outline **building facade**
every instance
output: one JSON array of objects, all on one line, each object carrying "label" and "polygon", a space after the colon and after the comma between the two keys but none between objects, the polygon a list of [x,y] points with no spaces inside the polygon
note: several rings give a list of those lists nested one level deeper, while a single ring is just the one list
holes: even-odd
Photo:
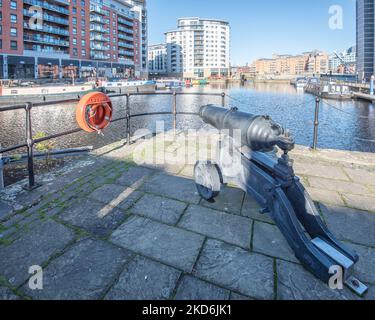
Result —
[{"label": "building facade", "polygon": [[375,38],[375,0],[357,0],[356,7],[356,38],[357,42],[356,46],[357,50],[357,71],[359,79],[367,80],[367,82],[374,73],[375,69],[374,64],[375,66]]},{"label": "building facade", "polygon": [[167,59],[168,55],[167,50],[167,45],[165,44],[159,44],[155,45],[150,45],[148,49],[149,75],[151,77],[166,76],[167,74]]},{"label": "building facade", "polygon": [[292,56],[294,55],[280,55],[274,54],[271,59],[262,58],[255,61],[251,64],[251,68],[254,75],[265,76],[277,76],[310,75],[326,74],[328,71],[328,54],[318,51],[311,52],[306,52],[300,55]]},{"label": "building facade", "polygon": [[346,50],[338,53],[334,53],[329,56],[329,71],[333,73],[349,73],[353,74],[355,73],[356,61],[356,47],[354,46]]},{"label": "building facade", "polygon": [[228,22],[220,20],[193,18],[182,18],[178,20],[178,26],[176,30],[165,33],[167,54],[167,75],[181,77],[187,79],[228,77],[230,72],[230,26]]},{"label": "building facade", "polygon": [[140,76],[147,68],[143,70],[142,59],[147,58],[142,56],[142,26],[143,22],[139,6],[130,1],[119,0],[1,0],[0,58],[0,78],[7,79],[44,79],[104,77],[133,77],[138,74]]}]

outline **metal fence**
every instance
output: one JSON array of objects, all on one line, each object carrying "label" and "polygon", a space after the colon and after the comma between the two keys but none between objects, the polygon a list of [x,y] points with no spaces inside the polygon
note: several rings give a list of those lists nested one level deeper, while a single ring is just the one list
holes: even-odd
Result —
[{"label": "metal fence", "polygon": [[[226,93],[177,92],[169,92],[153,93],[126,93],[109,95],[110,98],[122,97],[126,97],[125,112],[125,116],[117,118],[110,122],[114,122],[126,120],[126,143],[131,144],[131,135],[130,126],[132,118],[157,115],[169,115],[173,116],[173,129],[176,130],[177,124],[177,115],[197,115],[197,113],[189,112],[178,112],[177,103],[177,97],[183,95],[206,96],[212,96],[221,97],[221,103],[224,108],[225,104]],[[80,101],[79,95],[78,98],[36,103],[27,102],[22,104],[0,107],[0,112],[19,110],[25,110],[25,122],[26,126],[25,133],[25,142],[20,144],[4,148],[0,147],[0,176],[2,176],[3,161],[1,156],[5,153],[26,147],[27,151],[28,184],[24,189],[32,190],[39,186],[35,181],[34,162],[34,145],[38,143],[83,131],[81,128],[78,128],[54,134],[36,139],[33,138],[32,129],[32,119],[31,115],[34,108],[44,107],[59,104],[63,104],[76,103]],[[135,114],[131,114],[130,101],[131,96],[149,96],[151,95],[155,96],[160,95],[168,95],[173,97],[172,110],[168,112],[152,112]]]}]

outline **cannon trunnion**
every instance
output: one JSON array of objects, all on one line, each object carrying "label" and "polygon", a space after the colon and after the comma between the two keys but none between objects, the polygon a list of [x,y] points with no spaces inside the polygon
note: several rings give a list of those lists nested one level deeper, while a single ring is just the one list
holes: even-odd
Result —
[{"label": "cannon trunnion", "polygon": [[[336,239],[334,235],[330,232],[321,218],[318,210],[308,193],[294,173],[292,163],[287,155],[294,147],[294,139],[289,132],[266,116],[256,116],[240,112],[236,109],[229,110],[211,105],[207,105],[200,108],[200,115],[203,121],[222,131],[222,138],[218,143],[215,161],[199,161],[195,166],[194,174],[197,190],[203,199],[212,200],[218,196],[222,184],[233,183],[252,196],[262,207],[261,213],[270,215],[284,236],[295,255],[308,270],[318,278],[328,284],[332,285],[332,279],[339,281],[345,284],[358,294],[362,295],[367,291],[367,287],[354,277],[354,266],[359,260],[358,255]],[[277,145],[284,153],[278,158],[274,149]]]}]

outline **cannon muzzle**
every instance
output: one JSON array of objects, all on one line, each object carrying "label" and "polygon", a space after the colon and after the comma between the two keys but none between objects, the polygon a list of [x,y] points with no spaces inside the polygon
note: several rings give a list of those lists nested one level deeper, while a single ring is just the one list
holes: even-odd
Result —
[{"label": "cannon muzzle", "polygon": [[[269,116],[258,116],[238,111],[238,109],[233,108],[229,110],[224,108],[211,105],[201,106],[199,114],[204,122],[211,125],[219,130],[228,130],[230,135],[236,143],[242,146],[247,146],[254,151],[261,151],[265,152],[270,151],[276,146],[285,151],[291,151],[294,147],[295,141],[288,131],[284,129],[278,124],[272,120]],[[238,141],[241,136],[240,141]]]}]

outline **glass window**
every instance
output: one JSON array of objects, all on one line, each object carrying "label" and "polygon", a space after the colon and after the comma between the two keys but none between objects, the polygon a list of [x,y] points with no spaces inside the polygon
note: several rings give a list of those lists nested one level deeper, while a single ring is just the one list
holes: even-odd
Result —
[{"label": "glass window", "polygon": [[86,56],[86,50],[84,49],[82,49],[82,56]]},{"label": "glass window", "polygon": [[86,44],[85,40],[82,40],[82,46],[85,46]]},{"label": "glass window", "polygon": [[15,1],[11,1],[10,4],[10,8],[13,9],[17,9],[17,2]]},{"label": "glass window", "polygon": [[73,28],[72,31],[75,36],[77,33],[77,28]]},{"label": "glass window", "polygon": [[2,39],[0,39],[0,49],[2,49]]},{"label": "glass window", "polygon": [[73,48],[73,56],[77,56],[78,55],[77,48]]},{"label": "glass window", "polygon": [[81,16],[84,17],[85,16],[85,12],[82,8],[81,12]]},{"label": "glass window", "polygon": [[17,41],[12,41],[11,40],[10,45],[11,50],[17,50]]},{"label": "glass window", "polygon": [[17,15],[13,14],[10,15],[10,20],[12,23],[16,23],[17,21]]},{"label": "glass window", "polygon": [[73,38],[72,42],[74,46],[75,45],[77,44],[77,38]]},{"label": "glass window", "polygon": [[73,25],[77,25],[77,18],[75,17],[73,17],[72,20]]},{"label": "glass window", "polygon": [[75,14],[76,14],[77,10],[76,7],[73,7],[72,9],[72,13]]},{"label": "glass window", "polygon": [[10,31],[11,36],[16,37],[17,35],[17,28],[12,27],[11,26]]},{"label": "glass window", "polygon": [[84,7],[85,5],[85,0],[81,0],[81,6]]}]

